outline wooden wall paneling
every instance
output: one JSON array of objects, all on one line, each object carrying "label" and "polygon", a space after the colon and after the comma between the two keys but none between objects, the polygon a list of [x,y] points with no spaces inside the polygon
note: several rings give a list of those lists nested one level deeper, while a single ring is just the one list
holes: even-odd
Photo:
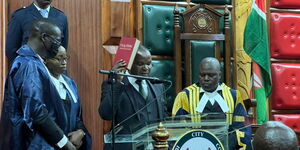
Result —
[{"label": "wooden wall paneling", "polygon": [[[125,36],[130,37],[135,37],[135,21],[134,23],[135,17],[135,5],[136,1],[132,0],[129,2],[119,2],[107,0],[102,0],[104,1],[101,1],[102,8],[101,12],[102,18],[102,39],[101,44],[102,42],[102,48],[101,52],[103,57],[102,58],[102,64],[103,64],[101,69],[108,70],[112,69],[111,68],[113,59],[118,45],[121,37]],[[103,133],[108,133],[106,132],[110,131],[111,123],[110,121],[105,121],[104,120]],[[107,75],[101,75],[103,79],[107,79]]]},{"label": "wooden wall paneling", "polygon": [[[183,66],[185,69],[184,68],[185,79],[185,83],[184,87],[186,87],[190,86],[192,82],[192,78],[191,73],[192,75],[191,59],[191,55],[190,40],[184,40],[185,43],[184,48],[185,46],[184,50],[181,49],[181,53],[183,51],[183,52],[185,56],[184,62],[185,60],[185,62]],[[178,80],[182,82],[182,78],[181,80]],[[179,67],[181,66],[177,66],[175,67]]]},{"label": "wooden wall paneling", "polygon": [[8,11],[8,18],[10,18],[13,12],[18,9],[22,7],[26,7],[32,3],[34,1],[32,0],[6,0],[8,8],[7,7]]},{"label": "wooden wall paneling", "polygon": [[[269,45],[269,49],[271,45],[270,44],[271,35],[270,34],[271,29],[270,28],[270,15],[271,11],[270,0],[266,0],[266,15],[267,25],[268,33]],[[268,120],[273,120],[273,116],[271,115],[273,115],[272,108],[272,103],[271,94],[270,97],[266,100],[268,100],[267,106],[268,104],[267,108],[269,108],[268,113],[268,118],[269,116]],[[270,55],[270,65],[272,65],[273,61],[277,59],[272,59]],[[277,62],[281,62],[280,60],[278,61],[274,61]]]},{"label": "wooden wall paneling", "polygon": [[[232,87],[232,82],[231,78],[233,73],[234,76],[234,72],[232,73],[231,70],[231,43],[232,41],[230,36],[231,32],[230,25],[230,12],[226,5],[224,12],[224,25],[225,43],[224,41],[225,45],[224,61],[225,69],[225,81],[227,86]],[[235,70],[234,68],[233,70]]]},{"label": "wooden wall paneling", "polygon": [[121,2],[106,0],[101,1],[102,5],[103,3],[103,9],[106,11],[102,11],[103,21],[103,25],[102,29],[104,29],[103,32],[104,37],[102,43],[105,45],[118,45],[121,37],[125,36],[130,37],[135,37],[135,26],[134,22],[135,16],[135,0],[131,0],[130,2],[124,1],[125,2]]},{"label": "wooden wall paneling", "polygon": [[101,1],[95,0],[87,0],[83,1],[79,0],[68,0],[60,1],[56,0],[58,1],[54,1],[53,5],[62,10],[68,16],[69,28],[69,45],[68,52],[70,56],[68,67],[68,74],[75,80],[78,85],[81,102],[83,109],[83,118],[86,125],[93,138],[93,149],[97,150],[102,149],[103,139],[103,123],[100,118],[98,112],[98,108],[100,101],[100,84],[103,79],[98,72],[103,65],[101,60],[102,58],[101,27],[102,20],[101,19]]},{"label": "wooden wall paneling", "polygon": [[175,82],[176,80],[175,87],[175,93],[179,93],[182,89],[182,58],[181,45],[180,32],[181,34],[180,27],[180,13],[177,5],[176,4],[174,11],[174,46],[174,58],[173,58],[175,62]]},{"label": "wooden wall paneling", "polygon": [[[234,81],[232,87],[236,89],[237,89],[237,82],[236,78],[237,74],[236,57],[236,38],[237,40],[236,36],[232,36],[232,48],[230,48],[234,51],[232,51],[232,55],[235,61],[233,62],[234,72],[234,79],[233,79]],[[232,24],[232,29],[231,34],[234,35],[235,35],[236,31],[236,21],[235,23],[236,17],[236,7],[235,9],[236,4],[236,0],[232,0],[232,5],[233,7],[231,11],[232,21],[231,20]]]},{"label": "wooden wall paneling", "polygon": [[101,13],[102,24],[104,24],[101,27],[102,34],[102,38],[101,43],[103,44],[107,42],[111,37],[111,28],[110,30],[111,24],[111,19],[110,15],[111,9],[110,9],[111,4],[110,0],[102,0],[101,3],[102,8]]},{"label": "wooden wall paneling", "polygon": [[[68,16],[69,28],[69,44],[68,53],[71,57],[68,63],[68,74],[74,79],[78,86],[81,102],[83,109],[83,118],[86,125],[93,138],[93,149],[102,149],[103,142],[103,124],[98,113],[98,108],[100,100],[100,84],[104,78],[98,74],[98,70],[103,67],[102,58],[102,30],[101,26],[102,24],[101,15],[102,1],[94,0],[87,0],[83,1],[79,0],[69,0],[57,1],[59,0],[53,2],[53,6],[63,11]],[[8,16],[10,17],[13,11],[23,6],[26,6],[32,3],[32,0],[19,0],[21,1],[8,0]]]},{"label": "wooden wall paneling", "polygon": [[1,3],[0,1],[0,10],[1,14],[0,19],[1,19],[0,26],[0,117],[1,115],[2,109],[2,105],[4,93],[4,87],[7,71],[7,64],[8,66],[7,60],[5,54],[5,41],[6,33],[7,15],[7,3],[6,1],[2,1]]},{"label": "wooden wall paneling", "polygon": [[137,26],[136,27],[136,35],[138,39],[142,42],[143,40],[143,19],[142,15],[143,17],[142,12],[143,14],[142,9],[143,9],[142,7],[143,5],[141,0],[137,0],[136,9],[136,19],[135,21]]},{"label": "wooden wall paneling", "polygon": [[[102,39],[101,43],[103,44],[111,38],[111,29],[110,31],[111,23],[111,16],[110,18],[111,9],[110,4],[111,4],[110,0],[104,0],[100,2],[102,7],[101,14],[102,25],[101,27],[102,35]],[[110,54],[104,50],[103,46],[101,51],[103,55],[101,63],[103,64],[101,69],[105,70],[109,70],[110,68],[106,67],[108,66],[107,62],[111,62],[112,59]],[[111,126],[111,122],[109,121],[103,121],[103,133],[105,133],[109,131]],[[100,74],[100,75],[103,80],[108,78],[104,75]],[[111,66],[110,64],[109,66]]]},{"label": "wooden wall paneling", "polygon": [[111,36],[114,37],[120,37],[124,36],[133,37],[135,36],[134,31],[134,17],[135,13],[134,4],[135,1],[132,1],[128,2],[111,2],[111,11],[110,9],[111,17]]}]

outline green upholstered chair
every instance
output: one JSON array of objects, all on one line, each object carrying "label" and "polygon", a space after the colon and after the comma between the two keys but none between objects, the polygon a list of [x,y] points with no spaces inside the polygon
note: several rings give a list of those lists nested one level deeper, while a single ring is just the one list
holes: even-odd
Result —
[{"label": "green upholstered chair", "polygon": [[[222,5],[226,4],[230,5],[231,4],[231,0],[192,0],[190,1],[197,4],[201,3],[203,4],[207,4]],[[177,1],[182,1],[180,2],[185,1],[187,0],[164,0],[167,1],[174,1],[172,2]]]},{"label": "green upholstered chair", "polygon": [[[174,13],[175,3],[166,5],[155,3],[152,1],[144,1],[141,6],[140,12],[141,13],[142,26],[138,26],[138,38],[142,39],[142,43],[151,51],[152,55],[154,55],[153,60],[153,67],[150,75],[163,79],[167,79],[173,81],[173,87],[167,91],[166,95],[167,97],[165,102],[167,106],[169,111],[171,110],[173,103],[176,94],[174,85],[176,84],[175,79],[175,61],[176,57],[174,55]],[[197,66],[201,60],[203,58],[207,56],[215,56],[214,51],[216,47],[215,42],[209,41],[192,41],[191,44],[192,52],[195,57],[191,59],[192,61],[192,68],[197,68],[192,74],[193,82],[197,82],[198,72],[198,67]],[[224,17],[221,17],[219,29],[223,34],[224,28]],[[181,28],[180,30],[183,31],[183,20],[181,16],[179,20]],[[201,49],[206,49],[205,54],[200,53],[196,50],[200,48]],[[181,7],[178,7],[180,12],[183,12],[187,9],[181,5]],[[219,12],[224,13],[224,10],[218,10]],[[141,30],[143,34],[139,34],[139,30]],[[223,46],[221,43],[221,51]],[[180,86],[180,90],[184,87]],[[183,82],[181,77],[180,82]],[[184,46],[184,44],[181,45]]]},{"label": "green upholstered chair", "polygon": [[[226,69],[224,72],[225,80],[226,84],[230,86],[232,82],[230,77],[231,73],[231,65],[230,32],[230,13],[227,9],[225,14],[226,6],[224,10],[217,10],[207,5],[200,4],[193,7],[189,9],[182,13],[184,20],[184,31],[180,32],[176,31],[176,27],[180,27],[176,22],[174,23],[175,31],[175,36],[178,36],[173,40],[175,41],[174,46],[177,56],[184,52],[184,68],[185,86],[187,86],[198,80],[198,65],[203,58],[208,56],[217,58],[226,65]],[[183,49],[180,41],[185,41],[185,48]],[[174,11],[175,13],[175,17],[177,17],[179,13],[178,11]]]},{"label": "green upholstered chair", "polygon": [[[212,41],[191,41],[191,65],[192,75],[191,73],[192,79],[192,83],[194,83],[198,82],[199,76],[199,65],[202,59],[206,57],[215,57],[214,48],[215,50],[216,42]],[[221,82],[225,81],[224,80],[224,64],[225,63],[221,62],[221,72],[222,70]]]},{"label": "green upholstered chair", "polygon": [[230,5],[231,4],[231,0],[190,0],[194,3],[200,4],[199,3],[203,4],[207,4],[222,5],[226,4]]},{"label": "green upholstered chair", "polygon": [[[173,22],[174,16],[173,12],[174,10],[174,6],[151,5],[150,5],[143,5],[143,44],[151,51],[152,55],[162,55],[173,56],[174,52],[173,49],[174,49],[173,45],[174,39],[174,32],[173,28],[174,24],[174,20]],[[183,7],[178,8],[183,12],[186,9]]]},{"label": "green upholstered chair", "polygon": [[[170,60],[153,60],[152,63],[152,69],[150,75],[151,76],[156,77],[162,79],[170,80],[174,82],[174,75],[175,77],[174,68],[174,61]],[[167,107],[169,113],[170,112],[171,112],[173,104],[174,99],[176,94],[175,91],[174,86],[171,86],[171,87],[166,93],[166,98],[164,102]],[[167,88],[170,86],[168,85],[166,83],[165,88]]]},{"label": "green upholstered chair", "polygon": [[[194,83],[198,81],[198,73],[199,69],[198,66],[202,59],[206,57],[216,57],[215,51],[216,47],[216,42],[214,41],[194,41],[194,40],[190,42],[191,48],[191,71],[192,69],[191,75],[192,79],[192,83]],[[224,29],[224,17],[221,17],[220,19],[220,23],[219,27],[220,29],[220,33],[223,33]],[[222,41],[220,44],[220,52],[221,52],[220,56],[223,57],[224,57],[223,55],[224,45]],[[223,83],[224,79],[224,63],[221,62],[222,70],[222,78],[221,80]],[[224,10],[218,9],[217,10],[218,12],[223,13],[224,13]],[[230,14],[230,20],[229,20],[231,23],[231,16]]]},{"label": "green upholstered chair", "polygon": [[[175,68],[174,61],[173,55],[174,57],[174,50],[173,52],[174,46],[174,32],[173,28],[174,24],[174,16],[173,12],[174,10],[174,6],[156,5],[146,4],[142,6],[142,15],[143,27],[142,41],[143,45],[150,49],[152,55],[154,55],[153,62],[153,67],[150,75],[163,79],[171,80],[173,82],[173,86],[167,91],[166,96],[167,97],[165,102],[167,106],[169,112],[170,112],[176,95],[174,86],[175,80]],[[185,7],[179,7],[180,11],[185,11]],[[155,60],[155,58],[160,58],[159,60]],[[167,56],[167,60],[163,60],[166,58]]]}]

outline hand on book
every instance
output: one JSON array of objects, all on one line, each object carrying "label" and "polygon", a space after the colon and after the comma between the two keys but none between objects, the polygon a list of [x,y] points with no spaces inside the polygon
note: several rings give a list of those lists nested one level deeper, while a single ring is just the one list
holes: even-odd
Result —
[{"label": "hand on book", "polygon": [[[117,61],[113,67],[112,66],[112,71],[115,71],[117,73],[125,73],[126,69],[126,62],[122,59],[118,61]],[[123,76],[117,76],[117,81],[120,82],[123,80]]]}]

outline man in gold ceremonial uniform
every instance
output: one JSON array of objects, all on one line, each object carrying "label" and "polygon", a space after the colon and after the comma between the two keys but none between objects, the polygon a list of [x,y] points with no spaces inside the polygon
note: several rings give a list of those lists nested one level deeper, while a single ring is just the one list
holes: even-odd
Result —
[{"label": "man in gold ceremonial uniform", "polygon": [[[249,127],[243,128],[247,113],[245,109],[245,106],[241,97],[239,91],[232,89],[224,84],[225,83],[220,84],[221,74],[219,61],[215,58],[211,57],[207,57],[202,60],[199,66],[199,82],[191,85],[179,93],[178,94],[174,102],[172,113],[173,116],[185,115],[190,114],[192,115],[210,113],[218,113],[222,114],[229,124],[229,132],[236,130],[236,131],[228,135],[229,143],[229,150],[252,150],[251,141],[251,128]],[[200,121],[200,117],[194,117],[191,117],[193,122]]]}]

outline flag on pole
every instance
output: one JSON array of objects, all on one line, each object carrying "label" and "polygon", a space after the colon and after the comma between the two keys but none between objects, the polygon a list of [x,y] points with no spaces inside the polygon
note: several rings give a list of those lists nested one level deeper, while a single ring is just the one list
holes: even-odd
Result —
[{"label": "flag on pole", "polygon": [[266,14],[266,6],[265,0],[253,0],[252,7],[250,15],[247,20],[244,35],[244,49],[246,53],[250,56],[253,61],[253,95],[257,102],[256,114],[257,118],[257,124],[261,124],[267,121],[268,116],[267,115],[267,97],[271,94],[272,86],[270,63],[269,45],[268,40]]}]

